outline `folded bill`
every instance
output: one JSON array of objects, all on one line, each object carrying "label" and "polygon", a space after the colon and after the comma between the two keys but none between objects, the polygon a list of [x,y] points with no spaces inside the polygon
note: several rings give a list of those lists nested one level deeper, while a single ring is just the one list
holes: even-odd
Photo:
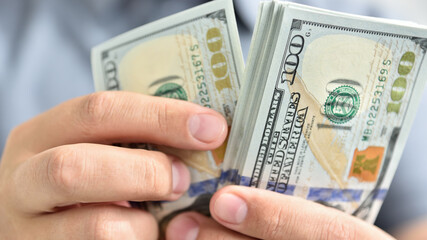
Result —
[{"label": "folded bill", "polygon": [[[193,102],[215,110],[223,114],[231,128],[232,121],[241,83],[244,65],[233,7],[231,0],[217,0],[191,9],[146,25],[123,34],[96,47],[92,51],[92,65],[96,91],[115,90],[130,91],[155,96],[174,98]],[[188,192],[179,201],[171,202],[151,203],[148,207],[161,223],[165,223],[183,209],[192,210],[208,213],[209,200],[212,193],[216,191],[226,146],[226,142],[219,148],[212,151],[193,151],[174,149],[163,146],[154,146],[147,144],[122,144],[120,146],[147,148],[161,151],[178,156],[188,165],[191,173],[192,183]]]},{"label": "folded bill", "polygon": [[282,193],[301,197],[332,206],[371,222],[375,219],[399,162],[427,77],[427,69],[425,58],[427,47],[427,28],[414,24],[346,14],[285,2],[270,1],[261,3],[256,27],[252,40],[244,81],[226,154],[224,165],[225,185],[231,183],[266,189]]}]

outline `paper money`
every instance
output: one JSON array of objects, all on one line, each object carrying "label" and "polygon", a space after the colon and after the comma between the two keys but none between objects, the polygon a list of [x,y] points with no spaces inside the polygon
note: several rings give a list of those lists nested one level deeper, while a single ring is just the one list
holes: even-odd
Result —
[{"label": "paper money", "polygon": [[[231,128],[231,126],[239,91],[244,66],[233,8],[231,0],[221,0],[208,3],[135,29],[106,42],[92,49],[92,65],[96,91],[113,90],[123,90],[136,92],[149,95],[173,98],[190,101],[215,110],[223,114]],[[145,144],[132,144],[127,147],[141,147],[154,149],[180,157],[189,167],[191,173],[192,183],[188,192],[179,201],[150,204],[149,209],[162,224],[181,211],[186,210],[197,210],[201,212],[208,212],[209,200],[212,193],[216,191],[226,146],[226,142],[219,148],[212,151],[191,151],[174,149],[162,146],[153,146]]]},{"label": "paper money", "polygon": [[231,183],[266,189],[290,195],[298,196],[332,206],[371,222],[375,219],[390,184],[403,150],[427,77],[425,58],[427,47],[427,29],[418,25],[333,12],[291,3],[272,1],[261,4],[245,75],[245,83],[237,109],[224,164],[225,175]]}]

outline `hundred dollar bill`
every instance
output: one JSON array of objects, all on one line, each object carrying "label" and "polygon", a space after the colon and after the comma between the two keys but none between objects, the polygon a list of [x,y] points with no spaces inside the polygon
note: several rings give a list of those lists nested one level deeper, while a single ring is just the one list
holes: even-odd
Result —
[{"label": "hundred dollar bill", "polygon": [[[173,98],[190,101],[215,110],[223,114],[230,127],[232,122],[239,91],[244,65],[233,7],[231,0],[217,0],[143,26],[121,35],[96,47],[92,51],[92,65],[96,91],[113,90],[123,90],[136,92],[149,95]],[[226,142],[219,148],[212,151],[191,151],[174,149],[163,146],[152,146],[148,144],[132,144],[127,146],[154,149],[180,157],[190,168],[192,183],[188,192],[179,201],[148,204],[148,209],[164,224],[176,214],[184,210],[195,210],[208,213],[210,196],[217,188],[226,146]]]},{"label": "hundred dollar bill", "polygon": [[228,182],[255,187],[304,198],[335,207],[371,222],[375,220],[400,159],[427,77],[427,66],[425,60],[427,45],[427,28],[419,25],[339,13],[296,4],[273,1],[261,3],[245,74],[245,83],[237,109],[224,164]]}]

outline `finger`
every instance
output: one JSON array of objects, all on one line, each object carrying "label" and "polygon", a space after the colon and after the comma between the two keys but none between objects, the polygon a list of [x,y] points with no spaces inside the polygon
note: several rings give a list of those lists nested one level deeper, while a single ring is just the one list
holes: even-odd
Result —
[{"label": "finger", "polygon": [[202,215],[194,212],[182,214],[174,218],[169,224],[166,231],[166,239],[169,240],[207,240],[227,239],[234,240],[232,239],[248,240],[253,238],[246,236],[230,230],[220,225],[212,219]]},{"label": "finger", "polygon": [[230,186],[222,189],[213,196],[210,204],[210,208],[213,218],[226,227],[231,229],[256,238],[265,239],[357,239],[393,239],[391,237],[378,228],[356,218],[339,211],[304,199],[288,196],[265,190],[238,186]]},{"label": "finger", "polygon": [[[205,150],[217,148],[224,140],[227,133],[227,124],[225,120],[218,112],[192,103],[179,100],[147,96],[139,94],[126,92],[100,92],[71,100],[60,105],[23,124],[12,132],[9,138],[9,142],[14,143],[19,142],[21,146],[27,146],[30,151],[38,152],[61,145],[84,142],[96,143],[146,142],[170,146],[184,149]],[[34,137],[39,138],[34,142]],[[8,147],[13,149],[13,144]]]},{"label": "finger", "polygon": [[37,212],[50,211],[55,207],[71,205],[76,203],[109,202],[127,200],[137,201],[154,200],[171,200],[176,199],[189,188],[190,179],[188,170],[182,162],[172,157],[160,152],[137,149],[129,149],[97,144],[77,144],[58,147],[38,154],[21,164],[15,173],[10,188],[20,190],[10,191],[17,195],[12,200],[21,211]]},{"label": "finger", "polygon": [[124,239],[128,240],[137,239],[158,239],[158,229],[156,221],[152,215],[144,211],[112,205],[103,205],[95,206],[91,205],[56,213],[39,216],[37,220],[37,224],[31,224],[33,228],[32,231],[27,230],[25,231],[39,233],[27,239],[41,239],[45,240],[54,239],[68,239],[72,240],[77,239],[101,239],[105,240],[112,239]]}]

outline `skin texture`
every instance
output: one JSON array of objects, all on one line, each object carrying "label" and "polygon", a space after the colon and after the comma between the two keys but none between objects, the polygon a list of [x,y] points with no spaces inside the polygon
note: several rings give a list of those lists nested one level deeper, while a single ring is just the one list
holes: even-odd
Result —
[{"label": "skin texture", "polygon": [[10,134],[0,164],[0,239],[158,239],[157,224],[153,216],[144,211],[130,208],[126,201],[173,200],[178,198],[187,190],[190,181],[188,169],[175,157],[158,152],[138,149],[128,149],[112,146],[113,143],[128,143],[137,142],[152,143],[184,149],[205,150],[213,149],[221,145],[227,135],[227,127],[225,119],[215,111],[182,101],[122,92],[101,92],[68,101],[40,115],[17,127]]}]

